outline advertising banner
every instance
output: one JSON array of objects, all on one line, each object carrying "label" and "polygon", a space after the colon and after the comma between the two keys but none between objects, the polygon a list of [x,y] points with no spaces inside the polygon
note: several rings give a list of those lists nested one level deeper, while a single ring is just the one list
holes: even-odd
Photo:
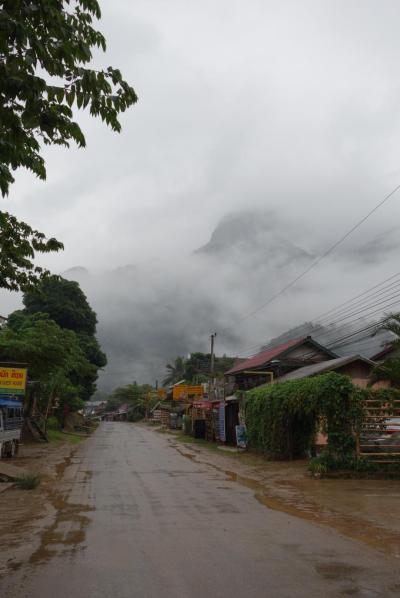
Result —
[{"label": "advertising banner", "polygon": [[27,368],[17,368],[0,366],[0,394],[13,395],[24,395],[26,387],[27,379]]},{"label": "advertising banner", "polygon": [[202,385],[191,385],[193,386],[185,385],[179,385],[173,387],[173,400],[187,400],[192,398],[201,397],[203,396],[203,389]]}]

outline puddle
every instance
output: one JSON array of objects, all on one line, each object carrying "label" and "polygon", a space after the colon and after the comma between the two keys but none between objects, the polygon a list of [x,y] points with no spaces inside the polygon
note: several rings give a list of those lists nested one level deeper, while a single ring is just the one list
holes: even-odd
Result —
[{"label": "puddle", "polygon": [[40,547],[32,554],[29,560],[30,564],[36,564],[44,562],[50,558],[60,553],[73,552],[82,547],[86,537],[86,528],[91,519],[86,513],[93,511],[94,507],[87,505],[68,502],[65,496],[57,492],[49,492],[49,497],[52,505],[56,512],[56,516],[53,522],[41,535]]}]

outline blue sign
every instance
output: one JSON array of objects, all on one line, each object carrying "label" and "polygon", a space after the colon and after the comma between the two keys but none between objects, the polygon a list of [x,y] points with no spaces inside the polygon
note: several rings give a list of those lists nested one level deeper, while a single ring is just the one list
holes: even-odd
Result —
[{"label": "blue sign", "polygon": [[6,397],[2,396],[0,398],[0,407],[17,408],[22,409],[23,407],[23,402],[19,400],[14,400],[10,397]]},{"label": "blue sign", "polygon": [[218,420],[218,432],[219,440],[223,442],[227,441],[226,440],[225,425],[225,403],[221,402],[219,405]]}]

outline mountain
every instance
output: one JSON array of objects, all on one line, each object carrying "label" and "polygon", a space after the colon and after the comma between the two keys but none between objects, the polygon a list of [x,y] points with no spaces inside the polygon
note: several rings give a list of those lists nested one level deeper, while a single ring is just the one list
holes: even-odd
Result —
[{"label": "mountain", "polygon": [[254,266],[271,264],[277,267],[281,267],[289,263],[312,260],[313,256],[292,242],[289,238],[282,235],[278,228],[276,219],[272,213],[257,211],[243,211],[226,215],[216,227],[207,243],[195,251],[195,254],[204,255],[220,260],[232,259],[232,257],[238,258],[241,263]]}]

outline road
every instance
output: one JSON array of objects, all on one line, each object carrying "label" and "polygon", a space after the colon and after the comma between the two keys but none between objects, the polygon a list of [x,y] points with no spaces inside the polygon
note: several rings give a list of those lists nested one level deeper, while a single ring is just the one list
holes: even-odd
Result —
[{"label": "road", "polygon": [[165,436],[139,425],[105,422],[87,442],[80,446],[65,473],[60,491],[53,495],[54,519],[42,535],[40,546],[29,560],[0,582],[0,595],[4,598],[137,598],[203,598],[236,597],[257,598],[354,596],[359,597],[400,596],[400,578],[398,574],[398,560],[384,555],[327,527],[317,525],[265,507],[254,499],[253,492],[237,483],[211,465],[198,464],[170,444]]}]

